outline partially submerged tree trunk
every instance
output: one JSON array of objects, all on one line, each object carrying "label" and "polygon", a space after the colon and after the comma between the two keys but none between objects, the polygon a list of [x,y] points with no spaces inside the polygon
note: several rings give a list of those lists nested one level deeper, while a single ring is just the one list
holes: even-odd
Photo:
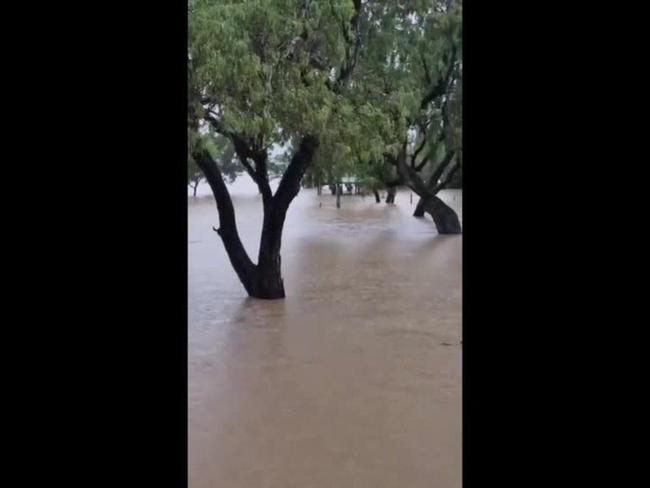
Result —
[{"label": "partially submerged tree trunk", "polygon": [[423,211],[429,213],[433,219],[439,234],[461,234],[461,226],[457,215],[453,209],[447,205],[438,197],[434,195],[435,196],[422,198],[421,199]]},{"label": "partially submerged tree trunk", "polygon": [[457,165],[448,172],[444,182],[439,180],[453,158],[453,152],[449,153],[427,182],[423,182],[416,170],[408,165],[406,161],[406,141],[398,157],[393,159],[400,176],[405,184],[421,197],[414,213],[416,217],[424,216],[424,212],[430,213],[439,234],[461,234],[462,230],[457,214],[436,195],[446,182],[457,170]]},{"label": "partially submerged tree trunk", "polygon": [[[215,197],[219,214],[220,228],[215,230],[221,238],[231,263],[248,294],[252,297],[266,299],[284,298],[285,294],[281,270],[281,258],[280,254],[282,233],[287,211],[291,202],[299,192],[301,179],[312,160],[319,141],[313,136],[304,136],[280,182],[275,194],[271,193],[265,170],[266,154],[257,154],[256,167],[251,175],[258,185],[262,196],[264,215],[257,265],[250,259],[240,239],[237,228],[234,209],[231,198],[218,166],[207,151],[195,155],[195,160],[205,175]],[[238,153],[241,157],[247,157],[240,146]],[[251,168],[243,159],[242,161],[249,172]]]},{"label": "partially submerged tree trunk", "polygon": [[388,204],[394,204],[394,202],[396,194],[396,187],[394,186],[390,186],[385,190],[387,190],[387,194],[385,202]]},{"label": "partially submerged tree trunk", "polygon": [[198,182],[196,182],[193,186],[193,197],[196,197],[197,190],[198,184]]},{"label": "partially submerged tree trunk", "polygon": [[283,281],[281,274],[281,258],[280,254],[281,240],[284,222],[286,215],[286,209],[279,208],[271,201],[264,201],[264,217],[259,250],[256,278],[251,296],[270,299],[285,297]]},{"label": "partially submerged tree trunk", "polygon": [[342,189],[340,184],[337,184],[336,187],[336,208],[340,208],[341,206],[341,193]]},{"label": "partially submerged tree trunk", "polygon": [[424,205],[424,200],[423,198],[419,198],[419,200],[416,206],[415,210],[413,214],[414,217],[424,217],[425,210]]},{"label": "partially submerged tree trunk", "polygon": [[381,203],[381,199],[379,193],[376,189],[372,189],[373,193],[374,194],[376,203]]}]

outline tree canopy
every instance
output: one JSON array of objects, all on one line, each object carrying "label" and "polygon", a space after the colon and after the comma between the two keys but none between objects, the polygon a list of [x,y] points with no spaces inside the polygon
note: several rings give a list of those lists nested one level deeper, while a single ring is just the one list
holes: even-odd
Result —
[{"label": "tree canopy", "polygon": [[[233,263],[249,292],[265,288],[263,295],[283,295],[279,266],[280,241],[286,210],[299,190],[300,180],[308,169],[319,178],[339,180],[344,175],[355,176],[372,187],[406,185],[422,197],[440,232],[457,232],[460,228],[454,213],[435,196],[441,185],[460,167],[461,4],[454,0],[325,0],[189,0],[189,75],[188,122],[190,159],[202,170],[215,195],[221,223],[219,231]],[[223,177],[234,173],[234,164],[247,173],[259,187],[265,214],[257,266],[250,260],[238,238],[233,208]],[[274,194],[269,187],[270,172],[281,172],[282,178]],[[274,161],[270,156],[272,147],[286,147],[286,155]]]}]

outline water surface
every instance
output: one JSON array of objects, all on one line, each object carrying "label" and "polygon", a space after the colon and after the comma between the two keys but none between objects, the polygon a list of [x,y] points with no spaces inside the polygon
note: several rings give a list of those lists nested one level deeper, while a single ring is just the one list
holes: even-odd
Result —
[{"label": "water surface", "polygon": [[[202,187],[198,199],[188,198],[189,224],[189,479],[191,488],[403,488],[461,488],[461,236],[438,236],[430,218],[416,219],[411,216],[416,200],[408,191],[398,193],[395,206],[374,203],[374,197],[343,196],[341,209],[336,209],[334,197],[325,193],[319,198],[314,190],[302,190],[288,211],[281,255],[287,299],[269,302],[247,298],[212,227],[218,227],[218,215],[208,188]],[[256,256],[262,217],[261,202],[253,187],[237,180],[232,189],[241,237],[251,256]],[[441,197],[460,212],[462,192],[445,191]]]}]

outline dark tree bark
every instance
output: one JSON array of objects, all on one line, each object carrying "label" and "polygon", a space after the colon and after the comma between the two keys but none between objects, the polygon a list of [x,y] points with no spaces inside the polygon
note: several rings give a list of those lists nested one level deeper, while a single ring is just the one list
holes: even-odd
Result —
[{"label": "dark tree bark", "polygon": [[416,217],[424,217],[425,210],[424,206],[424,202],[423,198],[420,198],[416,206],[413,216]]},{"label": "dark tree bark", "polygon": [[[454,152],[449,152],[432,175],[427,183],[427,187],[429,188],[432,195],[436,195],[440,190],[446,188],[449,182],[459,170],[460,166],[456,163],[449,171],[448,169],[452,163]],[[425,203],[424,198],[420,198],[413,215],[415,217],[424,217],[425,209]],[[442,177],[446,170],[448,170],[445,176]]]},{"label": "dark tree bark", "polygon": [[431,190],[425,195],[420,197],[413,215],[415,217],[424,217],[425,212],[430,214],[440,234],[458,234],[462,233],[459,219],[454,210],[445,204],[440,198],[436,196],[437,189],[434,194]]},{"label": "dark tree bark", "polygon": [[194,182],[196,183],[193,186],[193,197],[196,197],[197,190],[198,184],[198,182]]},{"label": "dark tree bark", "polygon": [[396,194],[396,187],[394,186],[388,186],[386,190],[387,190],[387,194],[385,202],[388,204],[394,204],[394,202]]},{"label": "dark tree bark", "polygon": [[270,196],[270,192],[263,196],[264,218],[258,258],[256,287],[252,296],[269,299],[284,298],[285,294],[281,272],[281,241],[284,223],[289,206],[300,190],[300,182],[313,157],[315,151],[318,146],[318,140],[311,136],[304,136],[299,146],[281,180],[275,195]]},{"label": "dark tree bark", "polygon": [[417,172],[406,163],[406,140],[398,157],[393,159],[399,174],[405,184],[421,197],[421,201],[416,208],[417,213],[419,207],[430,214],[433,220],[439,234],[458,234],[462,233],[460,222],[456,213],[439,198],[435,195],[444,184],[437,184],[438,177],[438,172],[442,173],[439,167],[433,174],[428,183],[434,185],[433,188],[423,181]]},{"label": "dark tree bark", "polygon": [[421,198],[422,206],[423,210],[430,214],[433,219],[439,234],[461,234],[462,232],[460,222],[457,215],[453,209],[447,205],[438,197],[434,195],[433,197]]},{"label": "dark tree bark", "polygon": [[331,192],[331,195],[335,195],[337,191],[336,185],[331,184],[329,185],[328,185]]},{"label": "dark tree bark", "polygon": [[193,155],[197,164],[203,172],[209,185],[215,197],[220,224],[219,229],[215,229],[223,243],[231,263],[240,280],[248,293],[252,296],[255,271],[255,265],[250,259],[240,239],[237,228],[233,204],[217,163],[206,150],[201,153]]},{"label": "dark tree bark", "polygon": [[291,202],[300,191],[300,182],[313,157],[319,141],[313,136],[304,136],[299,146],[282,178],[275,194],[271,193],[266,172],[266,154],[252,155],[255,162],[254,175],[262,196],[264,211],[264,217],[257,265],[252,262],[244,248],[238,233],[232,201],[217,164],[207,152],[195,155],[197,163],[205,175],[215,197],[220,223],[219,229],[215,229],[221,238],[232,265],[250,297],[269,299],[285,298],[285,294],[281,272],[281,258],[280,254],[282,233],[287,211]]},{"label": "dark tree bark", "polygon": [[264,205],[264,217],[258,257],[257,273],[254,294],[251,296],[270,299],[285,297],[283,281],[281,274],[281,258],[280,254],[281,240],[284,222],[286,215],[286,210],[283,211],[275,206],[271,201]]},{"label": "dark tree bark", "polygon": [[374,194],[376,203],[381,203],[381,201],[379,193],[376,189],[372,189],[373,193]]},{"label": "dark tree bark", "polygon": [[341,206],[340,202],[341,194],[342,189],[340,184],[337,184],[336,187],[336,208],[340,208]]}]

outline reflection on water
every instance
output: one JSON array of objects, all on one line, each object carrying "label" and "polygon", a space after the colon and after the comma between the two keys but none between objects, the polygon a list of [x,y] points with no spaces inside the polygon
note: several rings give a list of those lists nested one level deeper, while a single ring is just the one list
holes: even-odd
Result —
[{"label": "reflection on water", "polygon": [[[398,193],[395,206],[374,203],[374,198],[345,196],[338,211],[331,195],[317,196],[315,190],[302,190],[288,212],[282,251],[286,300],[266,301],[247,298],[212,227],[219,224],[213,198],[205,196],[189,200],[189,471],[191,488],[384,487],[461,488],[461,236],[438,236],[430,219],[413,219],[409,192]],[[233,195],[241,237],[251,256],[256,256],[262,217],[261,204],[254,190],[245,189]],[[463,194],[449,190],[440,196],[459,211]]]}]

